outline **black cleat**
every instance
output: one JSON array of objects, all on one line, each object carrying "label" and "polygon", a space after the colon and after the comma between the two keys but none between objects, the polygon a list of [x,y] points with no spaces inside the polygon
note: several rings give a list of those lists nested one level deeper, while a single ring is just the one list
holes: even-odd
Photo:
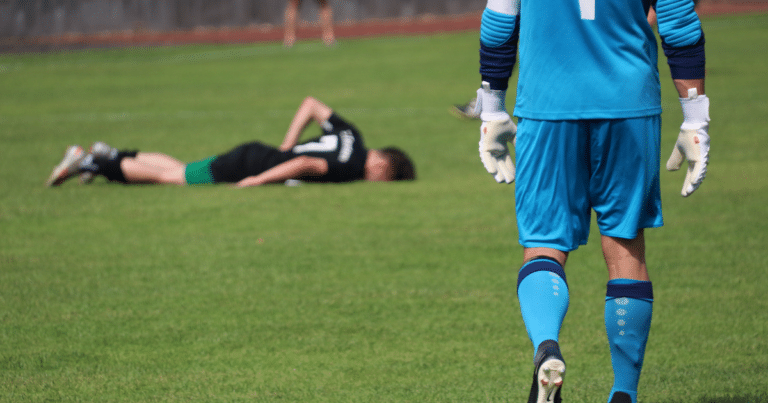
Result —
[{"label": "black cleat", "polygon": [[[91,146],[86,157],[90,156],[90,160],[85,162],[90,162],[94,158],[98,157],[113,158],[117,157],[118,150],[103,142],[94,142]],[[95,179],[95,174],[93,170],[83,169],[80,174],[80,184],[89,184]],[[93,169],[92,165],[90,168]]]},{"label": "black cleat", "polygon": [[528,403],[561,403],[561,385],[562,387],[565,371],[565,363],[560,351],[558,343],[553,340],[546,340],[539,345],[534,360],[535,369],[533,375],[533,381],[528,401]]},{"label": "black cleat", "polygon": [[611,403],[632,403],[632,399],[631,398],[627,393],[623,392],[615,392],[610,402]]}]

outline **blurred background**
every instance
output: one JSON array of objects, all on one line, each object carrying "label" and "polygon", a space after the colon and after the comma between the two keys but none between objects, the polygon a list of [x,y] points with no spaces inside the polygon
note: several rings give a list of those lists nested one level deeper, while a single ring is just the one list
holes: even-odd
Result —
[{"label": "blurred background", "polygon": [[[43,51],[93,47],[171,45],[190,43],[243,43],[281,40],[287,0],[0,0],[0,52]],[[338,37],[354,37],[363,35],[408,34],[475,29],[479,28],[480,16],[486,4],[486,0],[330,0],[332,18]],[[697,3],[700,14],[711,14],[768,11],[768,0],[702,0]],[[319,33],[319,6],[317,1],[303,1],[299,9],[298,38],[316,37]]]},{"label": "blurred background", "polygon": [[[276,26],[282,24],[286,2],[282,0],[0,0],[0,37],[52,36],[70,33],[89,34],[119,31],[163,31],[188,30],[203,27],[219,28],[230,27]],[[481,11],[486,5],[486,0],[340,0],[330,2],[333,10],[334,20],[340,24],[370,19],[410,18],[422,15],[454,15]],[[316,1],[304,1],[301,10],[301,20],[316,21],[318,6]]]}]

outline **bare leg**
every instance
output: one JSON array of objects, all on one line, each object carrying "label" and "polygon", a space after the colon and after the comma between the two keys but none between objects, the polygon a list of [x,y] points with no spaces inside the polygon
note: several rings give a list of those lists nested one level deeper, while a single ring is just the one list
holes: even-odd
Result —
[{"label": "bare leg", "polygon": [[178,166],[170,168],[164,168],[143,163],[136,158],[124,158],[120,163],[121,169],[125,178],[128,183],[141,183],[164,184],[171,184],[182,185],[186,184],[185,169],[185,165]]},{"label": "bare leg", "polygon": [[646,266],[645,255],[645,248],[644,231],[641,229],[635,239],[626,239],[602,236],[602,247],[604,256],[608,270],[609,279],[626,279],[644,281],[650,281]]},{"label": "bare leg", "polygon": [[283,45],[286,47],[292,47],[296,41],[296,26],[298,17],[299,7],[301,0],[289,0],[284,15],[284,40]]},{"label": "bare leg", "polygon": [[330,5],[327,0],[319,0],[320,5],[320,9],[319,14],[322,30],[322,39],[325,45],[329,46],[335,44],[335,38],[333,28],[333,20],[332,9]]},{"label": "bare leg", "polygon": [[153,153],[139,152],[134,159],[139,163],[156,167],[166,169],[175,169],[184,168],[186,164],[166,154],[160,153]]},{"label": "bare leg", "polygon": [[524,263],[525,263],[536,257],[544,256],[552,258],[558,261],[560,265],[564,267],[569,253],[558,250],[550,248],[540,247],[536,247],[534,248],[524,248]]}]

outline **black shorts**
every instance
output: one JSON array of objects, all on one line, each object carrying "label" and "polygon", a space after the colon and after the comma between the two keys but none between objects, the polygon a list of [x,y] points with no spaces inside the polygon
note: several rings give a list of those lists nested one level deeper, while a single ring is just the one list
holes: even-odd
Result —
[{"label": "black shorts", "polygon": [[247,177],[257,175],[273,167],[289,160],[294,157],[289,153],[283,152],[271,146],[258,142],[253,142],[240,145],[228,152],[218,156],[212,161],[210,165],[214,183],[235,183]]}]

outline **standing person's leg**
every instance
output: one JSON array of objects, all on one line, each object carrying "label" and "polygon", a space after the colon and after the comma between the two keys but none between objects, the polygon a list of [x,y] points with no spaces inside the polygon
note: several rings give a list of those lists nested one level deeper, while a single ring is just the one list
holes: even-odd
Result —
[{"label": "standing person's leg", "polygon": [[605,326],[610,348],[614,379],[608,402],[613,403],[637,403],[637,390],[652,319],[653,291],[645,263],[645,243],[642,229],[635,239],[622,239],[602,236],[602,245],[609,276],[606,292],[605,311]]},{"label": "standing person's leg", "polygon": [[319,16],[322,32],[322,39],[325,45],[329,46],[335,44],[335,37],[333,27],[333,16],[332,9],[328,1],[329,0],[318,0],[320,5]]},{"label": "standing person's leg", "polygon": [[[521,312],[528,335],[535,349],[533,378],[528,403],[560,403],[560,389],[562,385],[565,371],[565,363],[559,349],[559,333],[569,305],[569,294],[564,269],[565,259],[559,260],[555,257],[563,257],[563,252],[553,249],[539,248],[534,252],[526,247],[524,255],[532,257],[525,260],[518,274],[517,293]],[[531,256],[535,253],[539,255]]]},{"label": "standing person's leg", "polygon": [[519,272],[517,292],[522,315],[528,335],[534,347],[534,367],[533,378],[528,403],[561,402],[561,388],[565,373],[565,363],[559,348],[559,333],[569,305],[569,292],[564,269],[569,252],[587,241],[590,223],[588,193],[588,168],[582,157],[585,143],[585,135],[578,121],[551,122],[519,119],[515,153],[517,170],[515,196],[519,241],[524,247],[524,262]]},{"label": "standing person's leg", "polygon": [[646,265],[644,229],[662,226],[659,178],[660,153],[659,149],[660,129],[660,116],[642,118],[611,120],[594,123],[591,134],[592,170],[590,193],[601,234],[602,247],[609,277],[606,289],[604,317],[614,376],[614,383],[607,400],[611,403],[636,403],[638,385],[651,323],[653,299],[653,290]]},{"label": "standing person's leg", "polygon": [[623,278],[641,281],[650,281],[645,260],[645,249],[644,230],[640,229],[635,239],[626,239],[607,236],[601,236],[601,244],[610,280]]},{"label": "standing person's leg", "polygon": [[284,38],[283,45],[289,48],[293,46],[296,41],[296,28],[301,0],[289,0],[284,14]]}]

